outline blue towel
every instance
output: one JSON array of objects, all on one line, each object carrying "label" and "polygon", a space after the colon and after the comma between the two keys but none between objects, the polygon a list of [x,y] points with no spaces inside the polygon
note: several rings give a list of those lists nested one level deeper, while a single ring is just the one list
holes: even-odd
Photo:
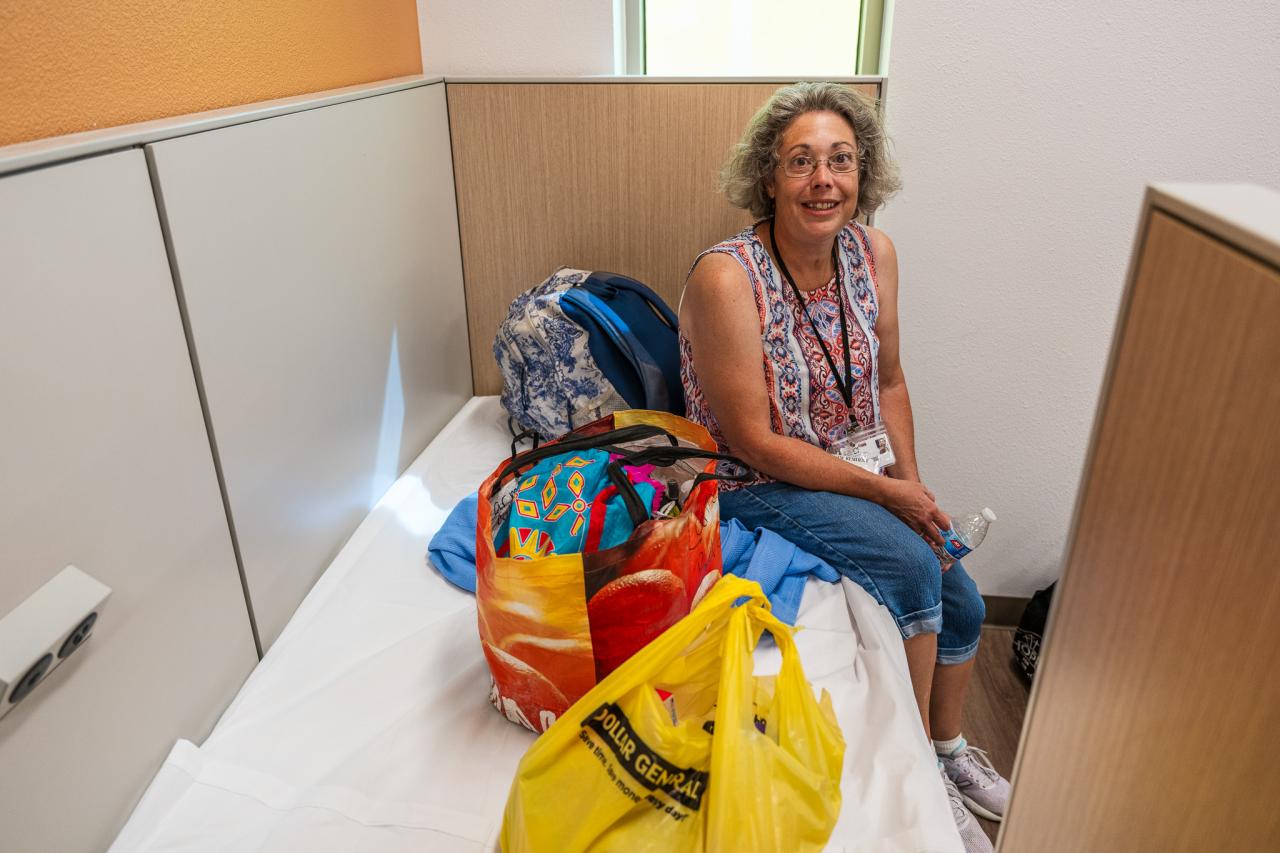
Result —
[{"label": "blue towel", "polygon": [[839,573],[826,562],[799,548],[772,530],[758,527],[753,531],[748,531],[736,518],[720,525],[722,559],[724,571],[758,582],[770,601],[773,615],[788,625],[794,625],[800,605],[807,576],[811,574],[826,582],[839,582]]},{"label": "blue towel", "polygon": [[441,527],[432,538],[429,545],[428,559],[449,582],[466,591],[476,593],[476,532],[478,504],[478,493],[472,493],[457,504]]},{"label": "blue towel", "polygon": [[[802,597],[806,578],[811,574],[827,582],[838,582],[839,574],[829,564],[801,549],[771,530],[759,528],[749,532],[736,518],[720,525],[723,571],[758,582],[771,603],[773,614],[787,624],[794,624]],[[475,544],[478,497],[474,492],[459,502],[429,544],[428,559],[449,583],[474,594],[476,585]]]}]

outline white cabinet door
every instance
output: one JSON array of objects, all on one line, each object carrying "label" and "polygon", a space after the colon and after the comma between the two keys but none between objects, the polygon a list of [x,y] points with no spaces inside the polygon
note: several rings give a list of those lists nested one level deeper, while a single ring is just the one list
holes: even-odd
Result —
[{"label": "white cabinet door", "polygon": [[201,372],[255,618],[264,648],[269,647],[313,584],[379,497],[471,395],[471,374],[444,87],[440,83],[156,143],[147,148],[154,164]]},{"label": "white cabinet door", "polygon": [[92,851],[108,845],[177,738],[202,739],[256,662],[248,618],[143,153],[135,149],[0,178],[0,614],[8,612],[71,562],[115,590],[90,640],[0,722],[0,846],[6,851]]}]

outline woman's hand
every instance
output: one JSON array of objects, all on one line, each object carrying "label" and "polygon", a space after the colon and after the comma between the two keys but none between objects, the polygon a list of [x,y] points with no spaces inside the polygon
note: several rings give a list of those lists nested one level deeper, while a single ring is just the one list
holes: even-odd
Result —
[{"label": "woman's hand", "polygon": [[943,540],[940,530],[948,530],[951,525],[949,517],[937,506],[934,494],[920,482],[911,480],[901,480],[883,477],[884,496],[880,503],[933,545],[942,546]]}]

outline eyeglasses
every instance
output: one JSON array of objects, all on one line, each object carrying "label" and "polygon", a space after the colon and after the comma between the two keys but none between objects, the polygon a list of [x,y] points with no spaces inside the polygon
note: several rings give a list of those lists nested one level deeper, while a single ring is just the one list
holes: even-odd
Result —
[{"label": "eyeglasses", "polygon": [[858,152],[847,150],[842,150],[824,158],[818,158],[808,154],[796,154],[781,163],[784,173],[789,177],[807,177],[813,174],[821,162],[826,162],[831,172],[839,174],[847,174],[856,171],[860,165],[860,157]]}]

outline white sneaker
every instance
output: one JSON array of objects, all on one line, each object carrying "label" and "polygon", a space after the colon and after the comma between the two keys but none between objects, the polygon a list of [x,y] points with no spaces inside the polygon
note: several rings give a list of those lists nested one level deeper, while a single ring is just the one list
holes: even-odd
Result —
[{"label": "white sneaker", "polygon": [[963,801],[955,783],[949,778],[944,770],[940,769],[940,773],[958,831],[967,853],[993,853],[993,845],[978,822],[970,812]]},{"label": "white sneaker", "polygon": [[962,742],[961,747],[951,755],[938,755],[946,775],[954,782],[965,805],[975,814],[994,821],[1001,821],[1008,802],[1010,787],[1008,782],[995,770],[985,751]]}]

